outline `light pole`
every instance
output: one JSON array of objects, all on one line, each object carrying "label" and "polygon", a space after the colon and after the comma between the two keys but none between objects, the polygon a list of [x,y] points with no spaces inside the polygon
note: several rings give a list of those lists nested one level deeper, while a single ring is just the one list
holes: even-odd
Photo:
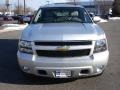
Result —
[{"label": "light pole", "polygon": [[24,0],[24,16],[26,13],[26,0]]},{"label": "light pole", "polygon": [[10,2],[11,1],[7,0],[6,1],[7,13],[10,12]]},{"label": "light pole", "polygon": [[19,12],[20,10],[19,3],[20,5],[19,0],[18,1],[18,14],[21,14]]}]

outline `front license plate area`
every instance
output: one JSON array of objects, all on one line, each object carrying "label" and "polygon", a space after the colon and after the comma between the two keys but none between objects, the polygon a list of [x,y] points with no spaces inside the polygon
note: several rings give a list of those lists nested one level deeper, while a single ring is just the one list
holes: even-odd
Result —
[{"label": "front license plate area", "polygon": [[55,71],[55,77],[58,78],[67,78],[71,77],[71,71],[67,70],[59,70]]}]

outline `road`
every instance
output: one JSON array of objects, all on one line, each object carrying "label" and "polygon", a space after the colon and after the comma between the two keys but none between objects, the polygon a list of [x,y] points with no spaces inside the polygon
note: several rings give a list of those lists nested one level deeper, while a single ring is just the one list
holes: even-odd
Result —
[{"label": "road", "polygon": [[120,21],[109,21],[111,22],[99,24],[105,31],[107,35],[109,46],[110,53],[110,57],[108,65],[103,75],[101,76],[88,78],[84,78],[75,80],[59,79],[54,79],[35,77],[28,79],[24,78],[20,71],[20,70],[17,63],[17,58],[16,56],[18,39],[21,32],[22,31],[17,31],[2,33],[0,35],[0,90],[120,90],[120,38]]}]

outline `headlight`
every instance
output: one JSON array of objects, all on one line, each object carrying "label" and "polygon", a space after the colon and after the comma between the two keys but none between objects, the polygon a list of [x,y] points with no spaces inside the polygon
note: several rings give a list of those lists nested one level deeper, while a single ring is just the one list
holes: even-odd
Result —
[{"label": "headlight", "polygon": [[19,43],[19,51],[24,53],[33,54],[32,45],[30,41],[22,41],[22,39]]},{"label": "headlight", "polygon": [[106,50],[107,50],[107,44],[106,39],[100,39],[102,40],[97,40],[95,44],[94,53],[97,53],[102,52]]}]

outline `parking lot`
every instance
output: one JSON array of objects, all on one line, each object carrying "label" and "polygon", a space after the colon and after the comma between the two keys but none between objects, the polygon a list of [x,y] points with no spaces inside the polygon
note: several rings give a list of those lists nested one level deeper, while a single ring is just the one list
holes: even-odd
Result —
[{"label": "parking lot", "polygon": [[103,75],[101,76],[88,78],[76,79],[55,79],[45,78],[35,77],[28,79],[24,78],[19,69],[19,67],[17,63],[17,59],[16,55],[17,51],[17,45],[18,41],[21,31],[14,31],[10,32],[0,33],[0,90],[120,90],[120,21],[118,20],[114,21],[110,21],[106,23],[100,23],[100,26],[105,30],[108,40],[110,53],[110,57],[108,65]]}]

